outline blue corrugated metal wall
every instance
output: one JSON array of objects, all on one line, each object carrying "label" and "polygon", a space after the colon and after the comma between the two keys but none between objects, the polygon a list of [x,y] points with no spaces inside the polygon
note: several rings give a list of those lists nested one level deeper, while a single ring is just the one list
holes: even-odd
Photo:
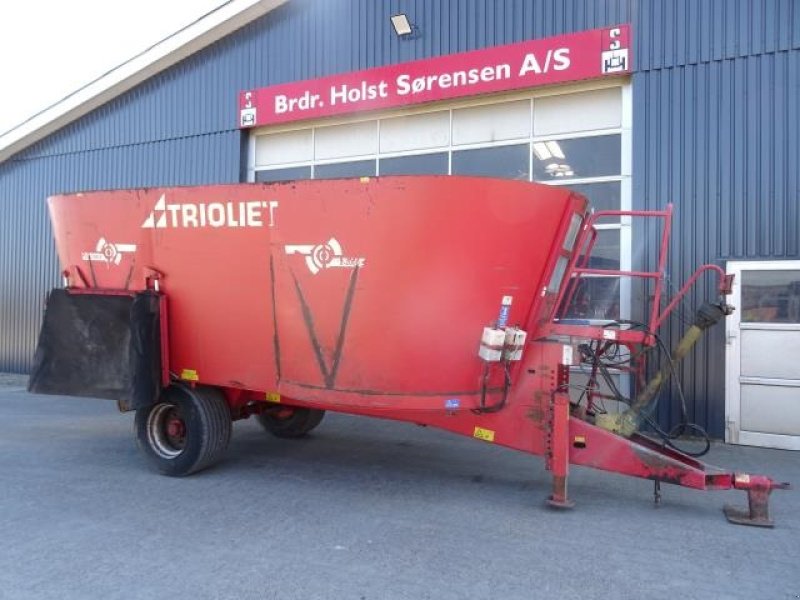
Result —
[{"label": "blue corrugated metal wall", "polygon": [[[793,0],[392,0],[294,0],[116,99],[0,165],[0,370],[26,371],[29,367],[46,291],[57,282],[57,266],[44,207],[44,197],[57,192],[124,187],[231,182],[240,180],[242,136],[235,128],[238,90],[627,22],[634,29],[634,206],[659,207],[671,199],[678,205],[671,275],[678,282],[699,262],[745,257],[798,257],[798,82],[800,38],[800,5]],[[687,394],[693,418],[721,436],[723,423],[723,355],[720,331],[686,365]],[[389,15],[405,11],[421,30],[418,40],[400,40],[390,32]],[[662,417],[668,422],[671,408],[664,403]]]}]

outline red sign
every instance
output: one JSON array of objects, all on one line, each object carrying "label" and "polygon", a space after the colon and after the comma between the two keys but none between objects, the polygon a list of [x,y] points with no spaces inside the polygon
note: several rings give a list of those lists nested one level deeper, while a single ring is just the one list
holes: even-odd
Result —
[{"label": "red sign", "polygon": [[241,92],[239,100],[239,126],[245,128],[355,112],[359,112],[586,79],[631,72],[631,58],[629,24],[559,36],[376,68],[317,79],[283,84]]}]

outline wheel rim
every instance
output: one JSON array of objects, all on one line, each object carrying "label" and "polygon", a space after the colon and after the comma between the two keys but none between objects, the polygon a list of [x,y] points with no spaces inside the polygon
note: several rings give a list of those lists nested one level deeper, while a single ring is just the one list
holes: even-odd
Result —
[{"label": "wheel rim", "polygon": [[156,454],[165,459],[173,459],[183,452],[186,440],[186,424],[177,406],[169,403],[163,403],[154,407],[147,418],[147,435],[150,446]]},{"label": "wheel rim", "polygon": [[288,408],[281,408],[268,415],[274,420],[277,421],[287,421],[293,417],[296,413],[296,411],[292,409]]}]

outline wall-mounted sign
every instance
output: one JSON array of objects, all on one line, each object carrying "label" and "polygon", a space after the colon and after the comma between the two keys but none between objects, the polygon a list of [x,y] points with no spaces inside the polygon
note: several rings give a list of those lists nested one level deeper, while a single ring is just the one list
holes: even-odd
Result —
[{"label": "wall-mounted sign", "polygon": [[630,28],[628,24],[611,27],[404,63],[316,79],[277,85],[241,92],[239,100],[239,126],[245,128],[357,112],[368,111],[509,90],[588,79],[631,72]]}]

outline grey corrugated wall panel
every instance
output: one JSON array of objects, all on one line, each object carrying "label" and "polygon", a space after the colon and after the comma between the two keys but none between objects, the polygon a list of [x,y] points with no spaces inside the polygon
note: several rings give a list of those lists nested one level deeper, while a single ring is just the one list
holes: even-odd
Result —
[{"label": "grey corrugated wall panel", "polygon": [[[798,258],[798,183],[800,2],[785,0],[294,0],[135,88],[0,165],[0,370],[26,370],[29,366],[45,291],[57,281],[57,268],[43,201],[51,193],[85,189],[227,182],[240,180],[242,139],[236,127],[236,92],[245,89],[627,22],[634,24],[634,204],[641,208],[658,208],[671,199],[677,206],[670,275],[676,286],[698,263],[736,258]],[[721,330],[716,330],[683,368],[691,416],[718,436],[722,433],[724,353]],[[389,15],[405,11],[421,29],[418,40],[400,40],[390,32]],[[662,422],[675,422],[677,403],[662,403]],[[685,302],[689,308],[713,291],[708,285]],[[681,322],[673,320],[667,340],[675,341]],[[653,256],[636,251],[635,258],[642,264]],[[637,243],[650,243],[652,236],[643,236]]]}]

